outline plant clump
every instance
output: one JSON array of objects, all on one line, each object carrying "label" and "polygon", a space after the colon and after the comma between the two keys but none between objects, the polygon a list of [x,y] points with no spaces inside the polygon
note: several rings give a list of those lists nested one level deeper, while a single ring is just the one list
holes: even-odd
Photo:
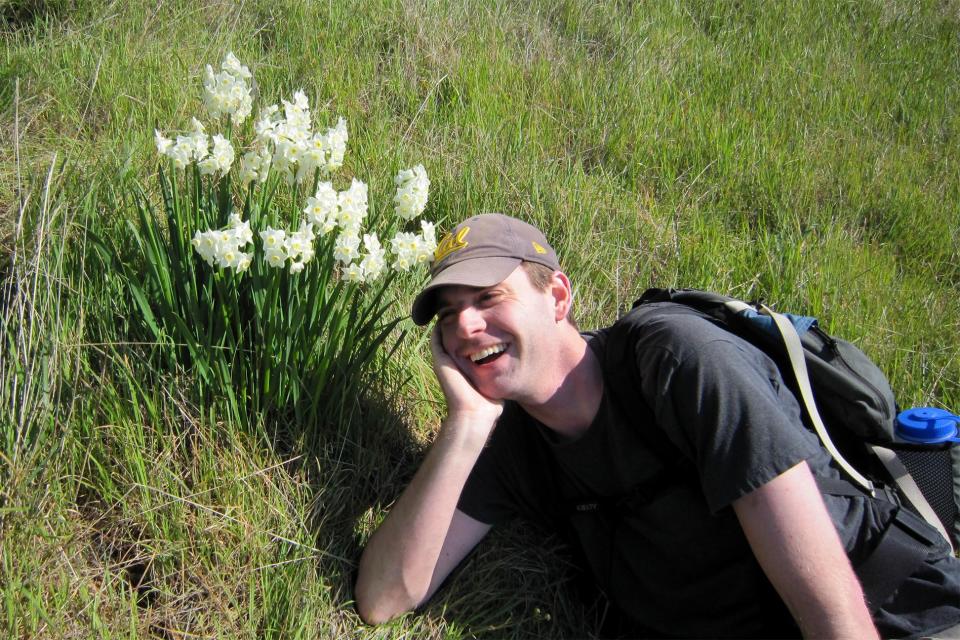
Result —
[{"label": "plant clump", "polygon": [[[154,130],[155,147],[162,161],[159,173],[162,216],[137,182],[129,189],[137,214],[128,227],[146,267],[134,264],[118,246],[111,252],[126,274],[131,297],[149,337],[157,342],[170,369],[196,373],[202,400],[224,399],[235,418],[246,420],[259,411],[288,409],[316,416],[319,409],[351,394],[400,317],[391,318],[388,289],[398,274],[429,263],[437,246],[434,223],[422,219],[417,231],[402,228],[427,210],[430,182],[423,164],[396,173],[393,211],[373,216],[367,183],[355,177],[338,190],[336,173],[343,165],[349,138],[346,119],[339,117],[331,128],[315,127],[308,96],[300,89],[288,100],[264,107],[250,125],[253,107],[252,72],[229,52],[216,72],[209,64],[204,75],[203,101],[209,118],[224,125],[223,133],[210,134],[201,119],[192,118],[189,129],[173,136]],[[369,228],[375,217],[381,228]],[[276,197],[286,189],[289,198]]]}]

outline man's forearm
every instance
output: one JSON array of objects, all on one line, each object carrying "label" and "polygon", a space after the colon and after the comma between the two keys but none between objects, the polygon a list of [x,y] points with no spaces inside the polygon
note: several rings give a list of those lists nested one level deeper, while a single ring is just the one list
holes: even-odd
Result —
[{"label": "man's forearm", "polygon": [[860,585],[853,571],[808,467],[805,461],[785,472],[767,484],[734,502],[734,508],[753,551],[766,574],[795,618],[804,636],[810,638],[822,637],[859,639],[876,638],[877,634],[866,605]]},{"label": "man's forearm", "polygon": [[[485,416],[478,418],[452,416],[444,422],[424,462],[383,523],[371,538],[361,558],[356,588],[357,607],[362,618],[369,623],[380,623],[415,607],[429,595],[431,583],[460,494],[491,429],[493,419]],[[476,424],[487,421],[491,424]]]}]

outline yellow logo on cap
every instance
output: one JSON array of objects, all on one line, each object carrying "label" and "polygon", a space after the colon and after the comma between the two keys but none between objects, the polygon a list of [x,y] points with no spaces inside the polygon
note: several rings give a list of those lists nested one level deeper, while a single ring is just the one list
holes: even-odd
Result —
[{"label": "yellow logo on cap", "polygon": [[434,254],[434,261],[438,262],[451,254],[464,248],[469,244],[464,240],[470,230],[470,227],[465,226],[454,237],[452,233],[447,233],[441,240]]},{"label": "yellow logo on cap", "polygon": [[539,254],[543,254],[547,253],[547,250],[542,246],[536,242],[535,241],[531,241],[531,243],[535,251]]}]

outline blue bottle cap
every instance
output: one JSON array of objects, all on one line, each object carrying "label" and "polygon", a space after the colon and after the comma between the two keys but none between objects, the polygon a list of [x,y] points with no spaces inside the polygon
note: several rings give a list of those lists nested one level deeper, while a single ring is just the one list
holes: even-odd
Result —
[{"label": "blue bottle cap", "polygon": [[908,442],[931,444],[950,442],[960,442],[958,435],[958,427],[960,427],[960,417],[942,409],[927,407],[916,407],[900,412],[896,419],[895,429],[897,436]]}]

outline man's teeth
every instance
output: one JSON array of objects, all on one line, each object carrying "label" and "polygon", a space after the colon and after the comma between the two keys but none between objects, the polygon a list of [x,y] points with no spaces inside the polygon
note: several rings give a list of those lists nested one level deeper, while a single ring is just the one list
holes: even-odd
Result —
[{"label": "man's teeth", "polygon": [[502,352],[506,349],[507,345],[500,343],[502,344],[495,345],[480,351],[469,356],[472,362],[476,362],[482,359],[498,353]]}]

